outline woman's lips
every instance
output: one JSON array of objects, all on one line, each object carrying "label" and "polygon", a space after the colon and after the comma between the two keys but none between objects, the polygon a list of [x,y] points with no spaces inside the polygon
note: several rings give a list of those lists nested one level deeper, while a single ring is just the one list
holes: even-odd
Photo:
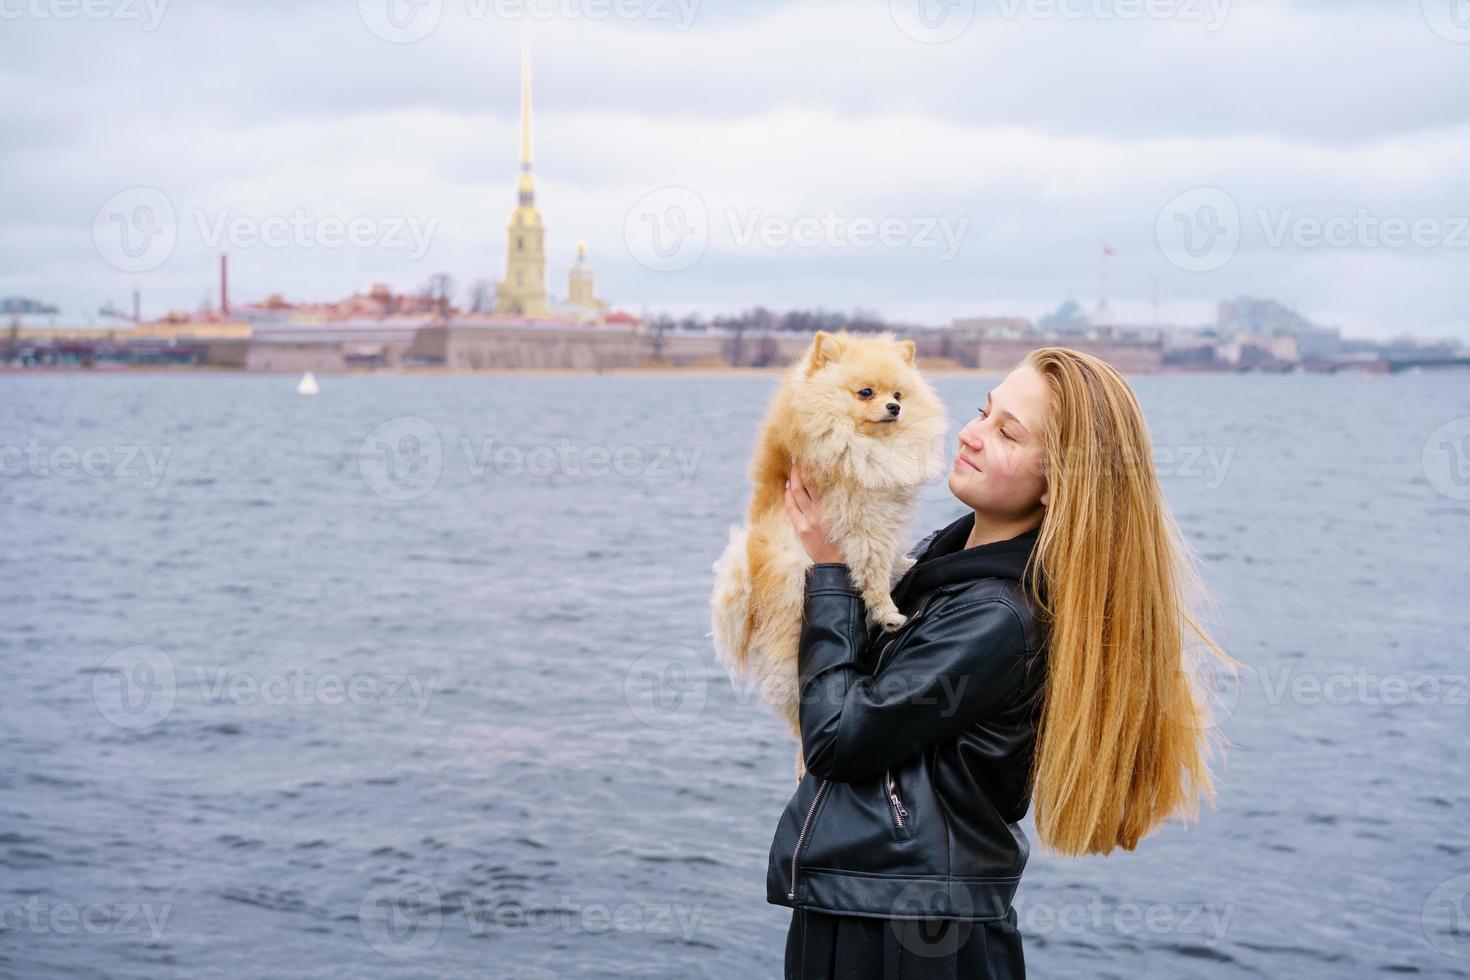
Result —
[{"label": "woman's lips", "polygon": [[956,457],[956,465],[965,467],[973,470],[979,472],[978,467],[958,455]]}]

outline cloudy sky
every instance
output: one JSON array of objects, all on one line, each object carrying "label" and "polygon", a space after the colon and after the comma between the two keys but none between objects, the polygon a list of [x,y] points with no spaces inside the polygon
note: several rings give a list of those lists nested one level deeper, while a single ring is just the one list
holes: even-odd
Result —
[{"label": "cloudy sky", "polygon": [[141,289],[145,316],[195,307],[214,293],[218,254],[230,253],[233,299],[336,299],[380,280],[408,292],[444,271],[465,295],[474,279],[500,277],[516,176],[519,34],[529,21],[535,60],[536,169],[554,292],[561,293],[577,241],[586,240],[603,296],[628,310],[715,313],[750,306],[872,310],[895,319],[938,325],[968,315],[1039,315],[1073,295],[1090,310],[1098,300],[1102,244],[1110,245],[1108,296],[1117,320],[1150,324],[1156,291],[1161,322],[1205,323],[1218,299],[1243,293],[1284,299],[1312,318],[1361,336],[1470,336],[1470,4],[1462,0],[830,0],[252,0],[0,0],[0,156],[0,294],[52,301],[75,323]]}]

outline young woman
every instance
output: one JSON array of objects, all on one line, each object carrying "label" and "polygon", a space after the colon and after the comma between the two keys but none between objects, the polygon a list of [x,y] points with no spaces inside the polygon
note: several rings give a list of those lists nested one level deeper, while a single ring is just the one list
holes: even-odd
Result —
[{"label": "young woman", "polygon": [[1012,900],[1030,848],[1019,824],[1034,798],[1041,843],[1069,856],[1129,849],[1172,814],[1195,815],[1201,792],[1212,800],[1208,707],[1191,682],[1194,657],[1204,649],[1233,664],[1186,607],[1185,596],[1198,585],[1191,558],[1157,484],[1150,441],[1140,407],[1124,379],[1103,360],[1065,348],[1035,350],[990,393],[960,435],[948,487],[970,512],[922,541],[909,555],[919,559],[892,591],[908,622],[893,635],[866,629],[863,602],[823,523],[820,493],[793,468],[787,491],[787,510],[810,558],[799,659],[801,741],[807,770],[777,827],[768,865],[768,901],[793,908],[785,955],[786,978],[905,979],[925,977],[1022,978],[1025,966]]}]

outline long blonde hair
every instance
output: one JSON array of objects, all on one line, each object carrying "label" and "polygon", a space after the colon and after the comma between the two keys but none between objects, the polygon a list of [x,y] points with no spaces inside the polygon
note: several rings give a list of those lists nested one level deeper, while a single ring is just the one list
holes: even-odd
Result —
[{"label": "long blonde hair", "polygon": [[1050,347],[1033,350],[1021,361],[1041,374],[1051,395],[1051,411],[1045,434],[1045,474],[1050,497],[1033,558],[1032,594],[1049,625],[1048,665],[1032,772],[1036,827],[1044,845],[1062,854],[1108,853],[1116,847],[1133,850],[1140,839],[1175,813],[1196,817],[1201,792],[1214,803],[1214,789],[1207,763],[1217,730],[1196,672],[1209,663],[1199,656],[1201,646],[1233,667],[1238,665],[1210,637],[1190,609],[1191,596],[1210,600],[1194,569],[1194,556],[1170,513],[1155,474],[1151,442],[1139,403],[1119,372],[1099,358],[1067,348]]}]

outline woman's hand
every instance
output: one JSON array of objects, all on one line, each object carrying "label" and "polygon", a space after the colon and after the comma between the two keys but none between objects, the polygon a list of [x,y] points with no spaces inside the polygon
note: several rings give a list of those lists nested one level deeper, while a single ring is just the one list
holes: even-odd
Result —
[{"label": "woman's hand", "polygon": [[804,484],[798,467],[793,464],[786,486],[785,501],[787,513],[812,563],[843,563],[844,559],[837,547],[829,540],[826,524],[822,514],[820,493]]}]

